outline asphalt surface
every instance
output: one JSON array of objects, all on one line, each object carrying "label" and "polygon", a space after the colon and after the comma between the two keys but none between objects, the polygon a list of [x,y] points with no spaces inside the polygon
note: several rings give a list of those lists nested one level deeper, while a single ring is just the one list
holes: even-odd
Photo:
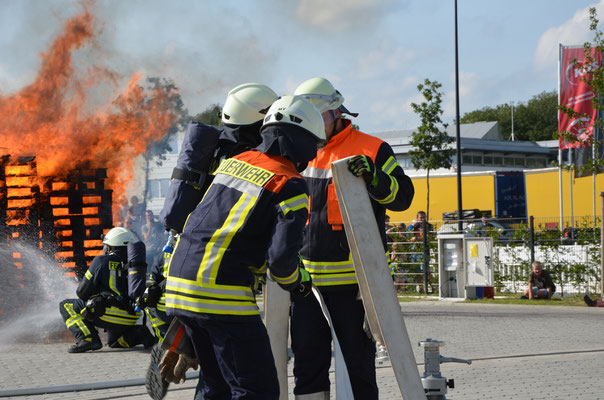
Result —
[{"label": "asphalt surface", "polygon": [[[515,305],[468,304],[445,301],[424,301],[401,304],[420,374],[424,372],[423,349],[416,344],[421,340],[432,338],[446,342],[440,353],[445,356],[472,359],[472,364],[446,363],[441,365],[442,376],[455,381],[455,388],[449,390],[447,399],[604,399],[604,334],[604,308]],[[149,399],[144,387],[140,385],[149,363],[149,351],[141,349],[115,350],[106,347],[93,353],[67,354],[66,349],[69,343],[65,334],[27,343],[13,343],[0,347],[0,397],[14,390],[111,381],[120,384],[139,381],[138,385],[99,390],[7,397],[18,399]],[[377,364],[377,373],[381,399],[400,399],[401,395],[389,363]],[[196,382],[194,378],[180,385],[171,385],[166,399],[192,399]],[[290,400],[293,381],[290,362],[289,368]],[[332,378],[332,400],[336,396]]]}]

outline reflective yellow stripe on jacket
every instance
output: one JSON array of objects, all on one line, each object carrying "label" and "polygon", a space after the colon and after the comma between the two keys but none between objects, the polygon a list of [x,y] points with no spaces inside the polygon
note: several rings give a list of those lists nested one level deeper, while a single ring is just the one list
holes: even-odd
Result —
[{"label": "reflective yellow stripe on jacket", "polygon": [[166,306],[169,308],[174,308],[201,313],[215,313],[235,315],[258,315],[259,311],[251,288],[246,286],[238,286],[220,285],[204,283],[203,286],[194,281],[174,277],[170,277],[166,289]]},{"label": "reflective yellow stripe on jacket", "polygon": [[123,309],[115,307],[108,307],[106,310],[104,315],[99,318],[100,320],[111,323],[115,324],[124,325],[135,325],[138,319],[141,317],[142,313],[138,312],[134,314],[131,314],[127,311]]},{"label": "reflective yellow stripe on jacket", "polygon": [[311,261],[304,259],[302,260],[306,270],[310,273],[314,285],[319,286],[346,285],[357,284],[356,274],[355,271],[351,256],[345,261],[330,262],[324,261]]}]

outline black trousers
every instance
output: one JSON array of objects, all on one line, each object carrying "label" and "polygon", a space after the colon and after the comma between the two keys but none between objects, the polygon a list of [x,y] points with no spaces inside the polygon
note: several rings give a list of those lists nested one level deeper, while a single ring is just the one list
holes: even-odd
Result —
[{"label": "black trousers", "polygon": [[[103,319],[96,318],[92,321],[86,319],[81,316],[81,312],[85,307],[85,303],[80,299],[66,299],[59,304],[60,312],[65,322],[67,327],[78,341],[86,338],[98,336],[97,327],[105,329],[108,335],[108,343],[110,347],[119,348],[127,348],[142,344],[142,340],[140,331],[141,325],[134,325],[141,314],[131,315],[126,310],[110,307]],[[116,322],[108,322],[112,320]]]},{"label": "black trousers", "polygon": [[204,379],[203,397],[206,400],[279,400],[279,383],[267,331],[259,316],[224,319],[216,318],[207,314],[199,314],[195,316],[177,315],[179,321],[185,326],[186,331],[192,342],[199,362],[201,372],[199,377]]},{"label": "black trousers", "polygon": [[[330,387],[329,372],[332,353],[331,344],[332,340],[330,328],[315,297],[311,295],[305,298],[292,295],[291,312],[291,330],[292,350],[294,354],[294,375],[295,383],[294,394],[298,395],[329,391]],[[354,288],[322,294],[329,311],[348,371],[354,396],[358,400],[378,399],[375,364],[375,344],[363,330],[364,312],[362,301],[357,299],[358,289]]]}]

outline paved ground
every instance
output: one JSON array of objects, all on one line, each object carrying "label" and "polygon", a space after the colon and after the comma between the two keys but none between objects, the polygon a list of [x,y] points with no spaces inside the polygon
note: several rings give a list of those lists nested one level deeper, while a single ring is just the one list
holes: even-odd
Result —
[{"label": "paved ground", "polygon": [[[448,363],[442,365],[442,374],[448,378],[454,378],[456,387],[449,391],[448,399],[604,399],[604,334],[604,308],[576,308],[548,306],[486,305],[434,301],[401,304],[420,373],[423,373],[423,350],[416,346],[418,341],[429,337],[447,342],[440,352],[446,356],[473,359],[472,365]],[[39,387],[143,378],[149,359],[149,352],[142,350],[115,351],[106,348],[92,354],[66,354],[67,343],[41,344],[21,344],[0,348],[0,392],[12,389]],[[14,397],[21,399],[149,399],[142,385],[114,389]],[[381,399],[401,399],[391,368],[387,363],[377,367],[378,381]],[[172,385],[166,399],[192,399],[196,379],[181,385]],[[290,391],[293,384],[290,364]]]}]

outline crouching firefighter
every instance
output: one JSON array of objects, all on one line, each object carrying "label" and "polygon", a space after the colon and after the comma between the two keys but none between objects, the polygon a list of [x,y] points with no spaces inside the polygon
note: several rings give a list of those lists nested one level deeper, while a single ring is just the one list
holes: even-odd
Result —
[{"label": "crouching firefighter", "polygon": [[176,316],[184,327],[193,345],[205,383],[203,398],[279,399],[279,385],[267,331],[261,319],[252,288],[255,281],[255,272],[266,267],[272,278],[284,289],[307,297],[311,290],[310,278],[307,272],[298,266],[298,252],[302,244],[303,232],[308,216],[307,186],[299,173],[316,154],[317,146],[325,137],[321,115],[309,102],[298,96],[285,96],[274,103],[268,111],[261,131],[262,143],[254,149],[223,161],[215,173],[215,177],[201,202],[189,216],[170,261],[166,289],[166,308],[168,315]]},{"label": "crouching firefighter", "polygon": [[105,329],[108,335],[108,345],[113,348],[130,348],[142,343],[147,348],[155,344],[155,339],[146,326],[135,324],[142,314],[133,310],[132,304],[128,296],[128,279],[126,266],[128,261],[127,244],[136,240],[132,232],[125,228],[117,227],[110,230],[103,239],[103,254],[94,258],[78,287],[76,293],[79,299],[68,299],[60,302],[60,312],[67,327],[77,339],[77,343],[68,348],[69,353],[78,353],[101,349],[102,345],[96,326]]}]

